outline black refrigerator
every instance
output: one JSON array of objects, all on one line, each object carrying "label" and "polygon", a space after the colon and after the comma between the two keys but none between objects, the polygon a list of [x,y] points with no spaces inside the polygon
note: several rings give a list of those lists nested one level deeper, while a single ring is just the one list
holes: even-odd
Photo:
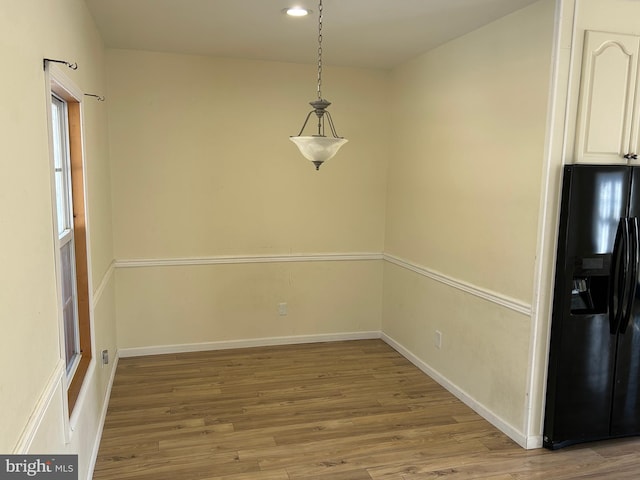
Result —
[{"label": "black refrigerator", "polygon": [[640,434],[640,290],[638,286],[639,264],[640,167],[608,165],[571,165],[564,167],[564,171],[553,304],[543,441],[545,447],[554,449],[581,442]]}]

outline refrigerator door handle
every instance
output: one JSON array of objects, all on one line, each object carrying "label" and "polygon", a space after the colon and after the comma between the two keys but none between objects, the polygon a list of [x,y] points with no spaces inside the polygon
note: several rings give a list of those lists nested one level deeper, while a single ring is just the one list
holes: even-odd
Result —
[{"label": "refrigerator door handle", "polygon": [[609,290],[609,309],[610,333],[615,336],[618,332],[623,312],[623,303],[626,289],[625,272],[628,268],[628,261],[625,261],[628,256],[628,242],[629,238],[628,233],[628,218],[621,218],[618,225],[612,254],[611,269],[610,273],[611,283]]},{"label": "refrigerator door handle", "polygon": [[633,217],[629,219],[629,241],[628,245],[629,253],[629,267],[627,275],[627,292],[626,305],[621,320],[619,331],[622,335],[625,333],[632,317],[636,297],[639,256],[639,241],[638,218]]}]

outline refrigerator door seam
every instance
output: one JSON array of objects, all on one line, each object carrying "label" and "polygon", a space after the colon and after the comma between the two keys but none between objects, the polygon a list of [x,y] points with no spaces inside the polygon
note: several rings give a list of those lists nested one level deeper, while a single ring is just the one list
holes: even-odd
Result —
[{"label": "refrigerator door seam", "polygon": [[609,307],[610,333],[613,335],[617,334],[621,320],[625,289],[625,270],[628,263],[624,261],[628,253],[628,249],[627,245],[628,239],[628,235],[627,231],[628,227],[627,218],[623,217],[619,221],[613,248],[611,266],[611,285],[609,293]]},{"label": "refrigerator door seam", "polygon": [[630,254],[629,263],[630,267],[628,273],[627,283],[628,285],[627,304],[624,311],[619,329],[619,333],[624,334],[629,324],[631,316],[632,316],[637,286],[638,262],[638,221],[637,217],[629,218],[629,246]]}]

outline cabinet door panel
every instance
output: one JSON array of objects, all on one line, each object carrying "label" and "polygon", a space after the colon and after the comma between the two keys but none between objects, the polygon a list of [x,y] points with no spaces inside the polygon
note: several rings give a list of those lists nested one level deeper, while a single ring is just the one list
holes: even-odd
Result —
[{"label": "cabinet door panel", "polygon": [[638,128],[636,116],[638,99],[636,95],[640,38],[636,36],[592,31],[587,31],[585,38],[579,104],[576,144],[576,163],[626,163],[625,154],[634,152],[638,134]]}]

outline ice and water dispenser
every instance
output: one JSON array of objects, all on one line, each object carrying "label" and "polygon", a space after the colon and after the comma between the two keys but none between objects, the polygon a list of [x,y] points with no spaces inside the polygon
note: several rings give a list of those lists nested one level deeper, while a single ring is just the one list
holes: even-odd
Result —
[{"label": "ice and water dispenser", "polygon": [[608,296],[610,276],[609,277],[611,255],[598,255],[594,256],[576,259],[572,284],[570,309],[572,314],[602,314],[607,313],[608,305]]}]

